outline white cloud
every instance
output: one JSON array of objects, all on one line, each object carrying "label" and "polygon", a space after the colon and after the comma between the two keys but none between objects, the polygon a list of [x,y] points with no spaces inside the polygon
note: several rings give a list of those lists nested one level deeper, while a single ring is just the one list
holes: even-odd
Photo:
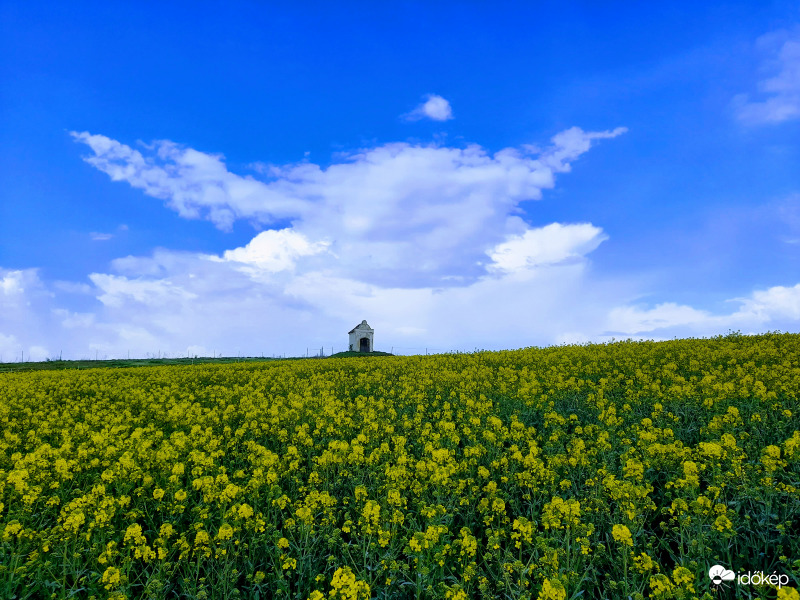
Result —
[{"label": "white cloud", "polygon": [[[365,317],[376,330],[376,348],[404,353],[480,348],[495,349],[564,343],[603,342],[611,338],[662,339],[716,335],[735,328],[746,331],[796,330],[800,324],[800,285],[756,290],[744,298],[733,299],[736,309],[718,314],[675,303],[663,303],[650,308],[625,302],[639,293],[635,284],[595,280],[584,257],[603,235],[595,227],[580,225],[533,229],[528,238],[553,235],[562,251],[519,269],[497,269],[463,285],[440,287],[396,287],[361,281],[323,269],[311,268],[301,261],[283,270],[259,269],[260,255],[255,252],[253,263],[224,259],[226,254],[250,259],[248,245],[213,256],[160,250],[149,257],[129,257],[113,263],[118,272],[92,274],[93,293],[83,310],[68,310],[59,306],[61,299],[42,292],[43,283],[30,280],[22,292],[15,293],[16,312],[0,317],[0,352],[6,360],[15,360],[21,349],[30,357],[35,346],[50,357],[62,350],[67,358],[105,356],[184,355],[211,355],[304,354],[307,346],[314,353],[321,347],[343,350],[348,329]],[[314,259],[328,253],[301,257]]]},{"label": "white cloud", "polygon": [[87,145],[95,153],[84,160],[116,181],[125,181],[135,188],[143,190],[147,195],[167,201],[168,206],[185,218],[206,218],[223,230],[229,230],[236,218],[255,218],[264,222],[268,222],[296,215],[304,210],[303,201],[281,193],[278,186],[269,186],[248,176],[242,177],[228,172],[220,155],[207,154],[191,149],[184,149],[169,141],[158,141],[144,148],[152,153],[148,158],[140,152],[102,135],[92,135],[86,132],[70,132],[74,139]]},{"label": "white cloud", "polygon": [[343,348],[348,330],[364,317],[376,328],[378,348],[388,350],[392,346],[440,351],[458,348],[520,346],[540,343],[556,334],[563,323],[599,318],[591,306],[588,311],[566,311],[560,316],[552,316],[575,298],[592,294],[582,291],[584,268],[580,263],[529,269],[526,278],[498,275],[484,277],[464,287],[428,288],[385,287],[313,269],[284,279],[285,272],[243,272],[239,261],[211,260],[206,256],[181,254],[177,258],[162,250],[156,257],[136,259],[144,274],[158,271],[160,275],[136,275],[132,268],[133,260],[127,263],[128,274],[94,274],[91,278],[97,287],[95,294],[103,303],[92,321],[85,313],[60,312],[61,326],[76,342],[87,340],[102,353],[124,355],[128,349],[140,356],[158,351],[184,355],[193,345],[230,354],[288,353],[296,355],[321,346]]},{"label": "white cloud", "polygon": [[90,232],[90,238],[94,241],[105,241],[109,240],[113,238],[113,234],[96,232]]},{"label": "white cloud", "polygon": [[586,132],[578,127],[573,127],[558,134],[552,138],[553,150],[545,155],[545,162],[559,172],[569,172],[571,168],[568,163],[576,159],[591,148],[593,140],[614,138],[627,132],[628,127],[618,127],[612,130],[597,132]]},{"label": "white cloud", "polygon": [[125,277],[106,274],[95,274],[89,275],[90,279],[101,292],[98,298],[103,304],[116,307],[121,306],[128,297],[135,302],[148,306],[158,306],[166,303],[182,305],[187,301],[196,299],[197,295],[187,291],[167,280],[129,279]]},{"label": "white cloud", "polygon": [[429,94],[424,101],[408,114],[404,115],[405,119],[411,121],[420,120],[425,118],[437,121],[444,121],[453,119],[452,110],[448,101],[439,95]]},{"label": "white cloud", "polygon": [[766,35],[759,39],[758,46],[771,57],[763,67],[773,74],[758,83],[758,99],[751,100],[748,94],[739,94],[734,99],[734,105],[738,118],[744,122],[752,124],[767,123],[777,123],[800,117],[800,28],[792,32],[782,31]]},{"label": "white cloud", "polygon": [[742,305],[734,316],[741,319],[753,320],[760,323],[764,323],[777,320],[782,320],[800,321],[800,283],[792,287],[777,286],[764,290],[756,290],[750,297],[737,299]]},{"label": "white cloud", "polygon": [[47,348],[40,346],[31,346],[29,350],[26,354],[25,360],[36,361],[43,361],[50,357],[50,353],[48,352]]},{"label": "white cloud", "polygon": [[224,260],[238,263],[269,272],[275,272],[293,269],[298,259],[305,256],[309,256],[325,252],[329,244],[323,241],[312,243],[304,236],[290,229],[270,230],[260,233],[244,247],[225,251],[221,259],[214,257],[214,260]]},{"label": "white cloud", "polygon": [[[350,154],[325,169],[309,162],[263,168],[269,180],[260,181],[228,172],[219,155],[208,155],[164,141],[153,144],[150,157],[103,136],[80,133],[71,134],[96,153],[85,160],[102,171],[165,201],[184,218],[205,218],[226,229],[237,218],[249,218],[270,226],[277,218],[291,220],[293,240],[305,239],[312,249],[327,245],[316,264],[347,277],[394,286],[440,285],[448,281],[472,281],[484,274],[485,252],[521,229],[510,216],[521,202],[542,199],[542,190],[554,187],[556,175],[570,170],[571,164],[597,140],[623,134],[624,128],[601,132],[586,132],[576,127],[556,135],[544,150],[506,148],[492,155],[478,145],[457,148],[401,143],[386,144]],[[269,234],[238,256],[266,251],[266,245],[279,242]]]},{"label": "white cloud", "polygon": [[15,336],[11,335],[7,335],[0,332],[0,362],[14,362],[21,359],[22,357],[19,343]]},{"label": "white cloud", "polygon": [[36,269],[22,269],[12,270],[0,268],[0,360],[19,360],[23,353],[27,357],[40,356],[52,329],[56,329],[49,318],[49,308],[52,304],[54,296],[42,282]]},{"label": "white cloud", "polygon": [[20,296],[24,291],[24,280],[30,277],[29,273],[27,278],[25,271],[15,270],[10,271],[5,271],[0,280],[0,289],[5,297]]},{"label": "white cloud", "polygon": [[724,333],[729,330],[762,331],[767,330],[796,331],[800,325],[800,283],[792,287],[776,286],[763,290],[753,290],[749,296],[730,299],[730,303],[739,304],[739,309],[727,314],[715,314],[688,306],[671,303],[663,303],[649,309],[636,306],[622,306],[610,310],[605,325],[606,329],[614,334],[640,336],[645,333],[659,331],[667,338],[677,336],[681,337],[714,335]]},{"label": "white cloud", "polygon": [[487,252],[492,261],[488,268],[493,271],[517,271],[550,264],[557,264],[565,261],[581,259],[585,255],[597,248],[600,243],[608,238],[600,229],[588,223],[563,225],[559,223],[554,223],[541,228],[527,230],[521,235],[513,235]]},{"label": "white cloud", "polygon": [[632,306],[625,306],[612,309],[609,313],[606,325],[607,330],[624,334],[637,334],[679,326],[696,325],[705,323],[711,319],[711,315],[704,311],[697,310],[688,306],[671,303],[662,303],[650,309]]}]

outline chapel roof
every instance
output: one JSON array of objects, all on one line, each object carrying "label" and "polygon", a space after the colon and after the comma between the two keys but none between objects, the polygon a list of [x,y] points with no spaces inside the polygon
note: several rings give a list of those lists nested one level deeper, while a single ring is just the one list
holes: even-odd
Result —
[{"label": "chapel roof", "polygon": [[362,322],[356,326],[351,330],[347,333],[352,333],[357,330],[372,330],[372,329],[368,324],[366,320],[362,320]]}]

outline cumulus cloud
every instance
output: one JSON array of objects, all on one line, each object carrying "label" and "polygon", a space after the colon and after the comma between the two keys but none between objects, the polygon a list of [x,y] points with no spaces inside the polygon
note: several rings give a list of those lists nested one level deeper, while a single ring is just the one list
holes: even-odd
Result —
[{"label": "cumulus cloud", "polygon": [[592,251],[608,237],[600,229],[590,224],[566,224],[554,223],[541,228],[529,229],[520,235],[513,235],[487,252],[492,261],[488,268],[492,271],[501,271],[512,272],[549,264],[556,264],[571,260],[579,260]]},{"label": "cumulus cloud", "polygon": [[556,135],[544,150],[507,148],[491,154],[475,143],[462,148],[392,143],[350,153],[326,168],[308,162],[264,167],[265,182],[228,172],[221,156],[206,154],[165,141],[152,144],[149,156],[101,135],[74,132],[72,136],[95,152],[85,160],[117,181],[124,181],[163,201],[184,218],[206,218],[225,230],[235,219],[246,218],[271,226],[279,219],[292,221],[291,238],[267,234],[245,253],[274,252],[266,247],[284,244],[283,262],[301,251],[299,246],[286,246],[289,241],[306,243],[316,251],[325,246],[325,256],[316,263],[345,276],[390,286],[423,286],[472,281],[484,274],[485,253],[520,228],[510,216],[524,202],[541,199],[543,190],[554,187],[556,175],[570,171],[571,165],[598,140],[623,134],[624,128],[600,132],[587,132],[575,127]]},{"label": "cumulus cloud", "polygon": [[221,155],[203,153],[190,148],[182,148],[169,141],[156,141],[151,146],[141,145],[150,153],[146,158],[141,152],[102,135],[93,135],[86,132],[70,132],[73,138],[89,147],[95,155],[86,157],[85,161],[106,174],[114,181],[124,181],[148,195],[167,201],[167,205],[184,218],[206,218],[224,230],[229,230],[237,218],[255,218],[265,223],[296,215],[308,208],[302,199],[288,197],[279,190],[280,186],[269,186],[248,176],[238,176],[227,171]]},{"label": "cumulus cloud", "polygon": [[730,299],[728,303],[739,304],[738,309],[726,314],[717,314],[674,303],[663,303],[651,308],[630,305],[617,307],[609,311],[604,327],[613,334],[638,337],[654,332],[660,332],[664,338],[712,335],[723,333],[729,330],[740,330],[756,332],[767,330],[796,330],[800,324],[800,284],[791,287],[777,286],[751,292],[748,296]]},{"label": "cumulus cloud", "polygon": [[[464,285],[444,287],[392,287],[361,281],[321,269],[297,270],[297,266],[273,272],[272,255],[268,255],[266,270],[259,267],[260,255],[248,256],[248,245],[212,255],[159,251],[148,257],[128,257],[115,263],[115,273],[92,274],[93,294],[100,307],[88,302],[85,310],[58,309],[53,299],[25,316],[24,325],[12,327],[9,320],[0,319],[0,351],[10,360],[23,348],[27,357],[35,345],[58,354],[59,347],[93,356],[149,355],[158,352],[171,355],[218,354],[304,354],[306,348],[344,349],[348,329],[365,317],[376,330],[376,348],[403,353],[479,348],[496,349],[563,343],[603,342],[611,338],[662,339],[716,335],[735,328],[745,331],[796,330],[800,320],[800,285],[756,290],[745,297],[730,299],[735,308],[722,314],[669,302],[650,307],[625,302],[638,292],[635,285],[594,279],[582,252],[590,252],[603,233],[582,225],[538,228],[514,240],[542,239],[559,232],[562,251],[538,261],[516,263],[513,268],[496,270]],[[36,293],[35,287],[13,292],[23,306]],[[224,259],[225,255],[244,257],[246,261]]]},{"label": "cumulus cloud", "polygon": [[420,104],[413,110],[404,116],[405,120],[414,121],[424,119],[429,119],[437,121],[444,121],[453,119],[452,110],[448,100],[438,95],[430,94],[426,96],[425,101]]},{"label": "cumulus cloud", "polygon": [[60,306],[65,299],[49,294],[35,273],[1,272],[8,293],[0,294],[5,309],[0,318],[0,358],[14,361],[22,349],[29,358],[34,350],[43,357],[57,355],[62,347],[67,358],[116,356],[177,355],[212,355],[304,354],[305,349],[343,350],[348,329],[365,317],[376,330],[376,348],[403,353],[479,348],[496,349],[563,343],[603,342],[611,338],[662,339],[716,335],[735,328],[745,331],[796,330],[800,320],[800,285],[763,289],[730,301],[736,308],[721,314],[669,302],[650,307],[626,302],[640,292],[634,284],[595,280],[585,258],[604,235],[591,225],[558,225],[532,229],[509,241],[553,239],[560,251],[540,256],[538,244],[522,245],[521,255],[526,258],[463,285],[444,287],[393,287],[358,280],[323,269],[305,269],[301,262],[276,271],[271,245],[264,260],[252,243],[214,255],[159,250],[150,256],[128,257],[113,262],[114,272],[91,274],[92,290],[83,309],[69,310]]},{"label": "cumulus cloud", "polygon": [[236,256],[246,251],[247,246],[223,252],[220,256],[182,254],[178,256],[163,250],[151,257],[140,257],[125,264],[126,274],[94,274],[90,277],[103,304],[93,323],[76,314],[62,314],[64,327],[69,326],[75,339],[91,332],[93,343],[103,352],[129,348],[139,353],[162,351],[181,354],[196,346],[227,352],[302,354],[306,348],[344,348],[347,330],[364,317],[376,328],[379,349],[425,348],[440,351],[499,343],[510,347],[530,345],[556,335],[561,324],[600,317],[601,303],[596,310],[559,312],[574,298],[598,293],[584,291],[584,264],[548,265],[527,270],[524,278],[514,274],[487,275],[466,286],[406,288],[384,286],[340,276],[325,270],[310,270],[287,275],[286,271],[259,270],[254,264],[224,259],[225,254]]},{"label": "cumulus cloud", "polygon": [[234,262],[270,272],[275,272],[293,269],[298,259],[305,256],[309,256],[325,252],[329,244],[324,241],[311,243],[305,236],[290,229],[270,230],[259,233],[253,240],[243,247],[225,251],[220,259],[213,257],[214,260],[222,260]]},{"label": "cumulus cloud", "polygon": [[757,45],[769,56],[763,68],[772,74],[758,82],[758,93],[754,100],[747,94],[737,95],[734,99],[734,108],[739,119],[750,124],[777,123],[800,117],[800,28],[791,32],[783,31],[769,34],[760,38]]},{"label": "cumulus cloud", "polygon": [[741,303],[741,307],[735,314],[736,319],[751,320],[762,323],[780,320],[800,321],[800,283],[792,287],[777,286],[764,290],[757,290],[749,297],[736,299]]},{"label": "cumulus cloud", "polygon": [[33,272],[29,271],[15,270],[6,270],[0,274],[3,276],[0,279],[0,291],[6,299],[20,297],[24,291],[25,287],[33,278]]}]

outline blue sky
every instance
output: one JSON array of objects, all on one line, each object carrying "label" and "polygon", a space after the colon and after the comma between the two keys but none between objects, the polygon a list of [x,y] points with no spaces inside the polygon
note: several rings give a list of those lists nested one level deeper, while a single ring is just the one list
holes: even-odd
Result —
[{"label": "blue sky", "polygon": [[507,348],[620,339],[665,339],[797,329],[800,324],[800,2],[654,3],[503,2],[363,3],[172,2],[58,3],[5,1],[0,10],[0,361],[31,359],[203,354],[290,355],[345,349],[348,330],[365,318],[375,330],[375,348],[400,353]]}]

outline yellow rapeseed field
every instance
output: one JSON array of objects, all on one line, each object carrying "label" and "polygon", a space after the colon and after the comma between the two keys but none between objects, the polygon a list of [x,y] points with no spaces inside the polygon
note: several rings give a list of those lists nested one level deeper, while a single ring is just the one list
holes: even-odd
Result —
[{"label": "yellow rapeseed field", "polygon": [[[663,342],[636,342],[421,357],[382,357],[0,374],[0,598],[259,598],[263,599],[470,598],[681,598],[752,597],[796,599],[800,569],[800,334],[772,334]],[[789,585],[729,583],[727,589],[715,587],[707,573],[713,565],[787,577]]]}]

